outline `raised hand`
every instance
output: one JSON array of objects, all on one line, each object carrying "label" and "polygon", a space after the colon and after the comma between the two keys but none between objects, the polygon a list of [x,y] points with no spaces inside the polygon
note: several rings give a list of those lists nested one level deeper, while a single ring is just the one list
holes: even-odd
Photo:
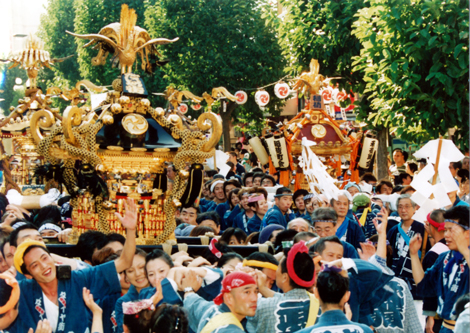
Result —
[{"label": "raised hand", "polygon": [[422,242],[422,238],[420,234],[416,234],[410,241],[409,247],[410,255],[414,255],[418,254],[418,253],[421,248]]},{"label": "raised hand", "polygon": [[[383,207],[382,207],[376,218],[373,219],[373,222],[378,234],[386,236],[386,233],[388,221],[388,215],[387,210]],[[379,225],[379,221],[381,222]]]},{"label": "raised hand", "polygon": [[93,314],[98,313],[96,314],[100,314],[102,313],[102,309],[98,306],[94,300],[93,296],[90,292],[85,286],[83,289],[83,299],[85,303],[85,304],[90,310]]},{"label": "raised hand", "polygon": [[200,289],[202,284],[202,280],[194,271],[190,270],[188,271],[187,271],[184,277],[181,282],[181,287],[184,291],[184,288],[191,287],[195,292],[199,290]]},{"label": "raised hand", "polygon": [[157,281],[155,286],[156,290],[156,293],[152,296],[153,300],[153,302],[154,306],[158,306],[157,305],[162,299],[163,301],[163,297],[162,290],[161,281]]},{"label": "raised hand", "polygon": [[122,226],[128,230],[132,231],[136,229],[137,219],[137,207],[133,199],[129,198],[126,198],[128,199],[124,202],[124,206],[125,212],[124,217],[122,216],[117,212],[116,211],[115,215],[119,220],[121,222]]},{"label": "raised hand", "polygon": [[43,320],[40,320],[37,325],[37,327],[35,331],[33,331],[33,328],[30,328],[28,332],[29,333],[52,333],[52,329],[50,323],[47,319]]},{"label": "raised hand", "polygon": [[361,249],[359,249],[357,250],[360,258],[363,260],[368,261],[369,258],[373,256],[376,252],[375,246],[369,243],[360,243]]}]

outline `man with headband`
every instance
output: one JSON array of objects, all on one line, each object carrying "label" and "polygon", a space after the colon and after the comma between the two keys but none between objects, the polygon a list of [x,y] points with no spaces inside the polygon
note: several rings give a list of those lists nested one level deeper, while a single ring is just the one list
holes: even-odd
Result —
[{"label": "man with headband", "polygon": [[249,219],[247,224],[248,232],[247,234],[250,234],[254,232],[259,232],[261,227],[262,221],[267,212],[269,208],[267,200],[267,194],[265,195],[260,193],[256,193],[251,195],[248,199],[248,204],[252,209],[255,213],[253,217]]},{"label": "man with headband", "polygon": [[8,327],[14,322],[18,314],[18,303],[20,295],[20,291],[18,283],[10,274],[6,273],[2,273],[0,276],[0,330],[6,329]]},{"label": "man with headband", "polygon": [[70,271],[64,277],[58,274],[59,270],[56,266],[48,250],[43,242],[28,239],[19,244],[14,255],[14,265],[17,271],[28,278],[19,282],[21,292],[19,304],[18,318],[5,332],[26,333],[30,327],[35,327],[40,320],[48,319],[55,333],[76,332],[86,332],[91,322],[91,315],[83,302],[83,287],[89,289],[96,299],[101,299],[108,295],[121,292],[121,286],[119,281],[118,274],[131,266],[135,251],[135,231],[137,219],[136,206],[132,198],[125,202],[125,216],[116,214],[126,231],[126,241],[121,256],[116,260],[78,271]]},{"label": "man with headband", "polygon": [[182,286],[184,289],[184,307],[189,311],[189,323],[192,330],[198,333],[209,333],[213,332],[224,333],[238,333],[247,332],[246,326],[247,322],[246,317],[251,317],[255,315],[257,309],[258,293],[258,288],[255,279],[250,275],[243,272],[235,271],[226,276],[223,281],[221,293],[211,302],[206,301],[195,293],[193,288],[197,288],[198,284],[195,274],[191,273],[186,276],[182,281]]},{"label": "man with headband", "polygon": [[322,314],[317,323],[312,327],[306,328],[296,333],[312,333],[329,332],[342,333],[357,332],[370,333],[374,332],[368,326],[350,321],[344,313],[344,307],[350,296],[349,287],[349,279],[346,272],[334,266],[325,266],[323,270],[319,273],[314,291],[314,293],[320,303]]},{"label": "man with headband", "polygon": [[[432,267],[440,255],[441,254],[450,250],[446,243],[444,235],[445,230],[444,213],[445,211],[441,209],[437,209],[428,214],[425,224],[426,229],[429,235],[434,239],[435,243],[433,247],[427,252],[422,263],[424,271]],[[427,316],[426,321],[426,328],[432,329],[435,332],[439,332],[442,325],[442,319],[438,317],[436,313],[438,306],[438,297],[424,297],[423,302],[423,315]]]},{"label": "man with headband", "polygon": [[259,271],[256,271],[258,279],[258,286],[262,295],[266,297],[258,300],[258,309],[255,316],[248,318],[248,323],[249,331],[260,333],[269,333],[294,332],[313,325],[315,323],[319,308],[319,303],[313,294],[307,292],[313,286],[315,278],[315,270],[314,263],[309,254],[308,250],[303,240],[293,246],[281,261],[276,272],[276,281],[277,287],[281,289],[283,293],[275,293],[266,286],[266,276]]},{"label": "man with headband", "polygon": [[291,211],[292,199],[292,192],[289,188],[285,187],[281,187],[276,190],[275,199],[275,204],[272,208],[268,210],[264,217],[261,225],[261,229],[269,225],[274,224],[282,225],[286,229],[288,223],[295,218],[295,214]]},{"label": "man with headband", "polygon": [[57,225],[52,223],[43,223],[38,230],[42,238],[43,237],[56,237],[58,233],[59,233],[63,230]]},{"label": "man with headband", "polygon": [[271,290],[276,280],[276,272],[278,268],[278,262],[274,256],[268,253],[258,252],[254,252],[249,255],[243,262],[243,267],[250,267],[258,270],[262,272],[266,275],[267,279],[266,280],[268,288]]},{"label": "man with headband", "polygon": [[453,331],[455,323],[452,319],[452,315],[453,307],[458,298],[469,292],[469,269],[468,265],[470,258],[470,251],[469,208],[465,206],[455,206],[444,213],[445,232],[444,230],[445,239],[450,251],[442,253],[438,258],[433,266],[425,272],[422,268],[418,253],[421,248],[422,238],[419,234],[414,236],[410,243],[410,254],[412,265],[413,278],[417,284],[417,292],[426,297],[433,297],[437,296],[439,305],[436,313],[444,320],[440,331],[445,333]]}]

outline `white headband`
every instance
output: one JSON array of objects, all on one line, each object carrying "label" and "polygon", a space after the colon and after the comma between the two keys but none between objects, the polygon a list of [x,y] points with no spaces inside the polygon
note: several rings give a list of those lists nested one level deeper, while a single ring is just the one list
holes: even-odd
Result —
[{"label": "white headband", "polygon": [[218,180],[213,183],[212,184],[210,188],[211,192],[213,193],[215,186],[221,183],[222,184],[225,182],[221,180]]},{"label": "white headband", "polygon": [[63,230],[60,227],[54,224],[50,223],[45,223],[40,227],[38,231],[41,232],[45,230],[52,230],[57,232],[59,233]]}]

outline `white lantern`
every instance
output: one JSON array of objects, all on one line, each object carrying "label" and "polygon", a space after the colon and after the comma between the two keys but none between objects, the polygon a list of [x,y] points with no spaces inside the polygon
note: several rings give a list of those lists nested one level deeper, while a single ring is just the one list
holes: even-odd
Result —
[{"label": "white lantern", "polygon": [[235,95],[237,98],[236,103],[240,105],[245,104],[247,101],[248,97],[246,93],[247,92],[241,91],[237,91],[235,94]]},{"label": "white lantern", "polygon": [[183,114],[187,113],[188,109],[188,108],[187,104],[183,103],[181,104],[180,104],[178,108],[181,113]]},{"label": "white lantern", "polygon": [[277,83],[274,87],[274,91],[276,96],[281,99],[285,99],[289,94],[290,92],[290,88],[288,84],[284,82],[280,83]]},{"label": "white lantern", "polygon": [[255,99],[256,103],[260,106],[265,106],[269,103],[270,99],[270,96],[268,92],[264,91],[258,91],[255,95]]},{"label": "white lantern", "polygon": [[269,157],[267,152],[259,137],[254,137],[249,140],[249,143],[252,148],[254,153],[255,153],[259,160],[262,165],[265,165],[269,163]]}]

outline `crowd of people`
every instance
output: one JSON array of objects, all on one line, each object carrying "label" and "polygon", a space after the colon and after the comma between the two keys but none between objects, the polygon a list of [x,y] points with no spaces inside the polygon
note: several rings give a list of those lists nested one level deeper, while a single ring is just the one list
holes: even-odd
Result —
[{"label": "crowd of people", "polygon": [[[34,213],[9,202],[6,196],[0,195],[0,329],[6,332],[90,332],[94,333],[181,332],[260,332],[467,332],[470,327],[469,261],[470,253],[469,208],[469,158],[448,166],[459,187],[459,191],[448,193],[451,205],[432,211],[424,224],[413,219],[417,206],[411,197],[415,190],[410,184],[414,176],[423,168],[425,161],[409,162],[406,151],[395,149],[389,178],[378,180],[372,173],[364,173],[359,183],[349,182],[330,201],[323,195],[315,195],[304,189],[292,190],[279,184],[276,175],[269,175],[242,146],[229,153],[229,173],[223,176],[216,170],[207,170],[200,202],[177,210],[175,238],[207,236],[212,240],[202,256],[192,256],[187,252],[168,253],[160,249],[145,251],[136,245],[137,204],[131,199],[126,200],[124,216],[117,214],[127,236],[88,231],[80,235],[76,249],[81,258],[70,258],[51,253],[44,240],[66,242],[70,229],[71,206],[66,196]],[[267,245],[255,248],[246,258],[236,252],[237,246]],[[169,164],[166,174],[170,183],[175,178],[175,167]]]}]

